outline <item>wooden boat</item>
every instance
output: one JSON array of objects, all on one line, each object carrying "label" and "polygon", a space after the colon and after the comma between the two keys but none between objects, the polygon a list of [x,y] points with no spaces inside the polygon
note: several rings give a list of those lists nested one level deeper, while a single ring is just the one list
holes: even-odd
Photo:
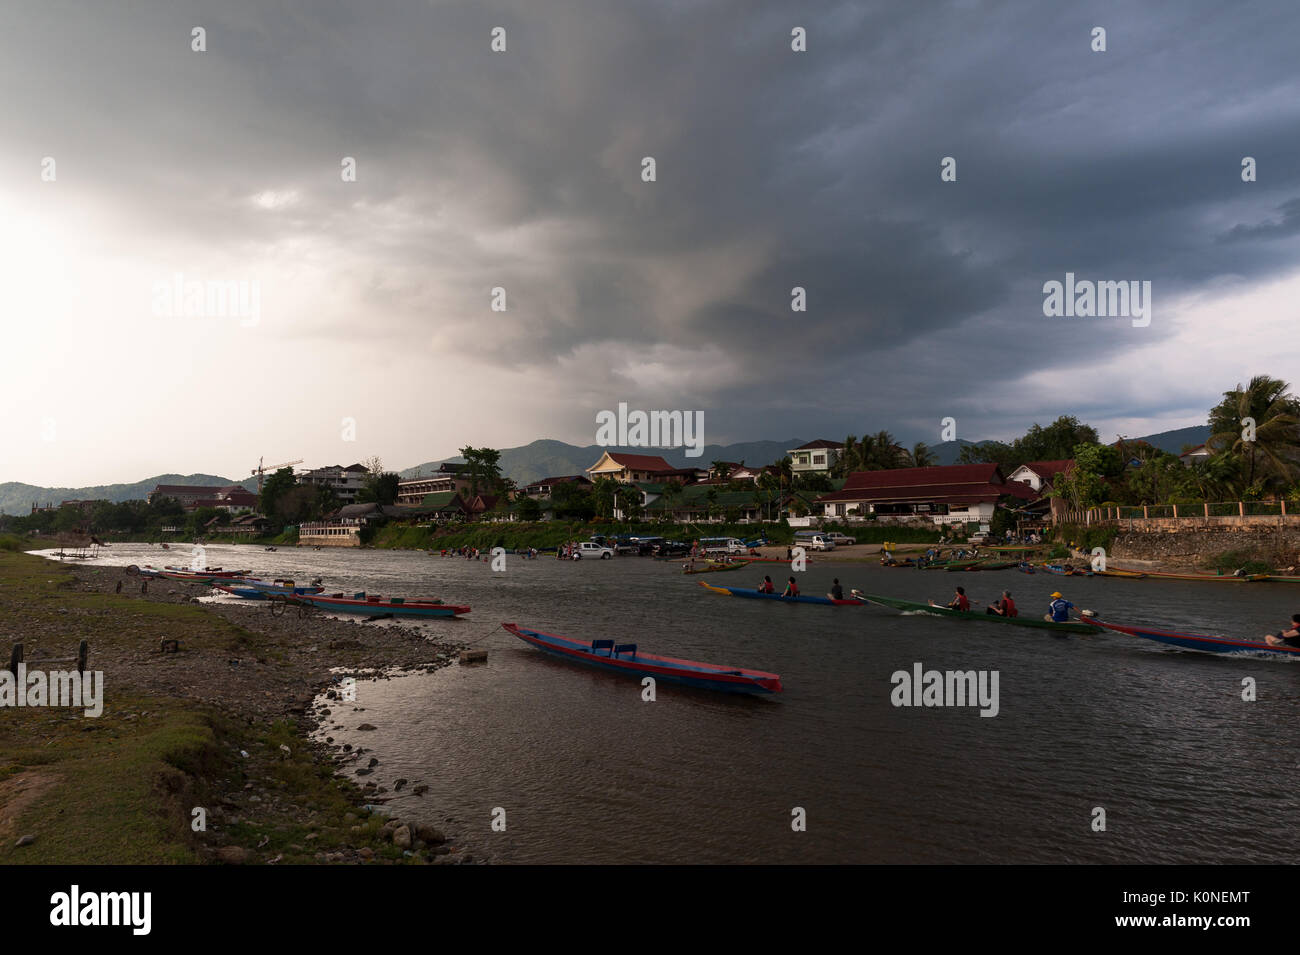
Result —
[{"label": "wooden boat", "polygon": [[190,583],[211,584],[217,581],[226,581],[247,576],[251,572],[247,570],[237,571],[224,571],[219,568],[208,569],[201,571],[186,570],[181,568],[169,567],[160,570],[147,566],[139,569],[140,575],[149,577],[162,578]]},{"label": "wooden boat", "polygon": [[[1256,574],[1239,576],[1233,575],[1187,574],[1170,573],[1153,571],[1140,572],[1136,571],[1126,571],[1131,574],[1143,573],[1147,578],[1158,579],[1183,580],[1218,582],[1252,582],[1267,581],[1270,576],[1266,574]],[[1111,570],[1123,572],[1127,570],[1123,568],[1110,568]]]},{"label": "wooden boat", "polygon": [[1119,570],[1112,569],[1108,570],[1102,570],[1094,571],[1094,576],[1099,576],[1134,579],[1141,579],[1147,576],[1145,572]]},{"label": "wooden boat", "polygon": [[270,583],[254,578],[237,578],[228,582],[214,582],[215,589],[246,599],[265,599],[278,594],[318,594],[323,592],[324,587],[315,585],[297,585],[291,580],[279,579]]},{"label": "wooden boat", "polygon": [[705,582],[699,582],[707,591],[718,594],[725,594],[738,597],[773,600],[789,603],[810,603],[837,606],[861,606],[864,601],[857,599],[846,599],[836,600],[825,596],[803,595],[788,597],[775,593],[769,594],[760,592],[755,589],[728,587],[718,587],[710,585]]},{"label": "wooden boat", "polygon": [[1056,564],[1044,563],[1041,566],[1046,572],[1057,575],[1068,576],[1092,576],[1093,572],[1091,570]]},{"label": "wooden boat", "polygon": [[1033,617],[1004,617],[1000,615],[971,611],[959,611],[929,603],[923,603],[861,593],[854,589],[853,594],[864,601],[902,611],[926,613],[973,622],[983,622],[1019,626],[1064,633],[1082,633],[1095,632],[1094,628],[1085,623],[1072,622],[1066,623],[1057,623]]},{"label": "wooden boat", "polygon": [[1094,626],[1184,649],[1219,654],[1235,654],[1242,653],[1259,654],[1300,659],[1300,648],[1274,646],[1260,640],[1240,640],[1223,637],[1188,633],[1114,624],[1092,618],[1086,618]]},{"label": "wooden boat", "polygon": [[683,573],[688,574],[699,574],[721,572],[738,570],[748,565],[749,562],[718,563],[711,563],[699,568],[692,566],[683,568]]},{"label": "wooden boat", "polygon": [[327,611],[375,616],[452,617],[470,612],[470,607],[446,604],[438,600],[412,599],[394,597],[386,600],[380,596],[372,596],[361,591],[349,598],[340,593],[327,596],[307,594],[291,594],[279,595],[288,602]]},{"label": "wooden boat", "polygon": [[779,675],[761,671],[724,666],[640,653],[636,644],[618,644],[611,640],[594,640],[589,643],[562,636],[525,628],[512,623],[502,623],[504,630],[547,653],[569,661],[632,677],[650,676],[656,679],[704,689],[737,693],[775,693],[783,690]]}]

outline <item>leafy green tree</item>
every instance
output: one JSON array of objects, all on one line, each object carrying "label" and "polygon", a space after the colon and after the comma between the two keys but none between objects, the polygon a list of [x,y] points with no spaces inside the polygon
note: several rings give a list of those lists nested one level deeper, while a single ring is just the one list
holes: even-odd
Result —
[{"label": "leafy green tree", "polygon": [[396,502],[399,489],[400,475],[395,472],[382,471],[378,472],[371,471],[367,476],[362,487],[358,492],[356,497],[357,503],[375,503],[386,506]]},{"label": "leafy green tree", "polygon": [[588,521],[595,517],[596,511],[593,490],[589,486],[566,482],[555,485],[552,492],[552,502],[556,518],[561,520]]},{"label": "leafy green tree", "polygon": [[274,517],[277,513],[277,503],[279,498],[297,485],[292,467],[286,467],[278,470],[264,480],[258,506],[260,513],[269,517]]},{"label": "leafy green tree", "polygon": [[532,522],[540,520],[542,512],[541,503],[536,499],[529,496],[524,496],[517,499],[517,513],[519,521]]},{"label": "leafy green tree", "polygon": [[459,450],[466,462],[465,473],[470,482],[470,497],[481,493],[500,493],[503,487],[503,482],[500,466],[500,451],[496,449],[467,446]]}]

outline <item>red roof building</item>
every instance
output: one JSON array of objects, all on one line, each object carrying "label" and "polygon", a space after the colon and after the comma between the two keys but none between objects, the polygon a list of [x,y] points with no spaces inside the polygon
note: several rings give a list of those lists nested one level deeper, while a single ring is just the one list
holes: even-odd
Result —
[{"label": "red roof building", "polygon": [[685,484],[695,476],[695,468],[674,468],[661,456],[611,452],[605,452],[597,463],[585,470],[592,483],[602,478],[611,478],[622,483],[657,482],[671,481]]},{"label": "red roof building", "polygon": [[829,518],[876,515],[929,515],[937,523],[956,521],[975,521],[988,523],[999,499],[1009,495],[1021,500],[1029,500],[1039,496],[1023,483],[1006,481],[996,463],[978,464],[852,472],[841,490],[822,495],[815,501],[824,507],[824,515]]}]

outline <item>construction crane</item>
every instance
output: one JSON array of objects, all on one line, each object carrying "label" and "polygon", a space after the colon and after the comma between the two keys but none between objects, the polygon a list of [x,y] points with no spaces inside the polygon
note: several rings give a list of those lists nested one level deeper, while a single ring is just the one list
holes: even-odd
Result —
[{"label": "construction crane", "polygon": [[269,471],[273,472],[281,468],[303,463],[303,459],[292,461],[270,466],[263,466],[263,462],[264,458],[259,457],[259,464],[257,468],[251,470],[251,474],[258,478],[258,494],[261,494],[265,472]]}]

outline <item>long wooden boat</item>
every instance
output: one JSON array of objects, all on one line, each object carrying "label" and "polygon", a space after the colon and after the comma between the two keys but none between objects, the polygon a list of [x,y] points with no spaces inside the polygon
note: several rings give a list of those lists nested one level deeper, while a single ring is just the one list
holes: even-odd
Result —
[{"label": "long wooden boat", "polygon": [[[1267,581],[1270,576],[1266,574],[1236,575],[1185,574],[1150,571],[1143,572],[1135,571],[1128,571],[1132,573],[1144,573],[1147,578],[1158,579],[1185,580],[1215,582],[1252,582]],[[1116,571],[1126,571],[1126,568],[1109,568]]]},{"label": "long wooden boat", "polygon": [[226,582],[214,582],[215,588],[232,595],[246,599],[267,599],[271,596],[293,594],[321,594],[324,590],[323,586],[309,585],[297,586],[290,580],[279,580],[268,582],[254,578],[242,578]]},{"label": "long wooden boat", "polygon": [[1144,572],[1123,570],[1110,569],[1094,571],[1094,575],[1097,576],[1135,579],[1142,579],[1148,575]]},{"label": "long wooden boat", "polygon": [[1274,646],[1259,640],[1241,640],[1224,637],[1163,630],[1145,627],[1129,626],[1109,623],[1095,618],[1084,618],[1097,627],[1142,638],[1182,649],[1219,654],[1236,654],[1240,653],[1263,654],[1300,660],[1300,648]]},{"label": "long wooden boat", "polygon": [[828,597],[802,594],[797,596],[787,597],[777,593],[768,594],[760,592],[755,589],[730,587],[719,587],[710,585],[705,582],[699,582],[700,586],[713,593],[748,598],[773,600],[789,603],[808,603],[837,606],[860,606],[865,602],[858,599],[845,599],[837,600]]},{"label": "long wooden boat", "polygon": [[471,607],[447,604],[437,600],[413,599],[394,597],[386,600],[382,597],[369,595],[362,592],[349,598],[339,594],[330,595],[294,594],[281,595],[289,602],[328,611],[376,616],[386,615],[420,617],[451,617],[469,613]]},{"label": "long wooden boat", "polygon": [[1079,568],[1057,564],[1044,563],[1040,565],[1043,570],[1051,574],[1065,576],[1092,576],[1094,572],[1089,569]]},{"label": "long wooden boat", "polygon": [[683,568],[683,573],[688,574],[700,574],[721,572],[738,570],[747,566],[748,562],[734,562],[730,563],[711,563],[699,568],[692,566]]},{"label": "long wooden boat", "polygon": [[576,663],[632,677],[652,676],[656,679],[704,689],[736,693],[775,693],[783,690],[779,675],[762,671],[711,664],[641,653],[636,644],[619,644],[612,640],[595,640],[588,642],[522,627],[512,623],[502,623],[503,628],[508,632],[551,655]]},{"label": "long wooden boat", "polygon": [[894,598],[861,593],[854,590],[854,595],[867,602],[902,611],[915,612],[919,611],[940,616],[974,622],[994,623],[1026,627],[1064,633],[1084,633],[1095,632],[1094,628],[1085,623],[1057,623],[1033,617],[1005,617],[1000,615],[971,611],[960,611],[930,603],[921,603]]}]

